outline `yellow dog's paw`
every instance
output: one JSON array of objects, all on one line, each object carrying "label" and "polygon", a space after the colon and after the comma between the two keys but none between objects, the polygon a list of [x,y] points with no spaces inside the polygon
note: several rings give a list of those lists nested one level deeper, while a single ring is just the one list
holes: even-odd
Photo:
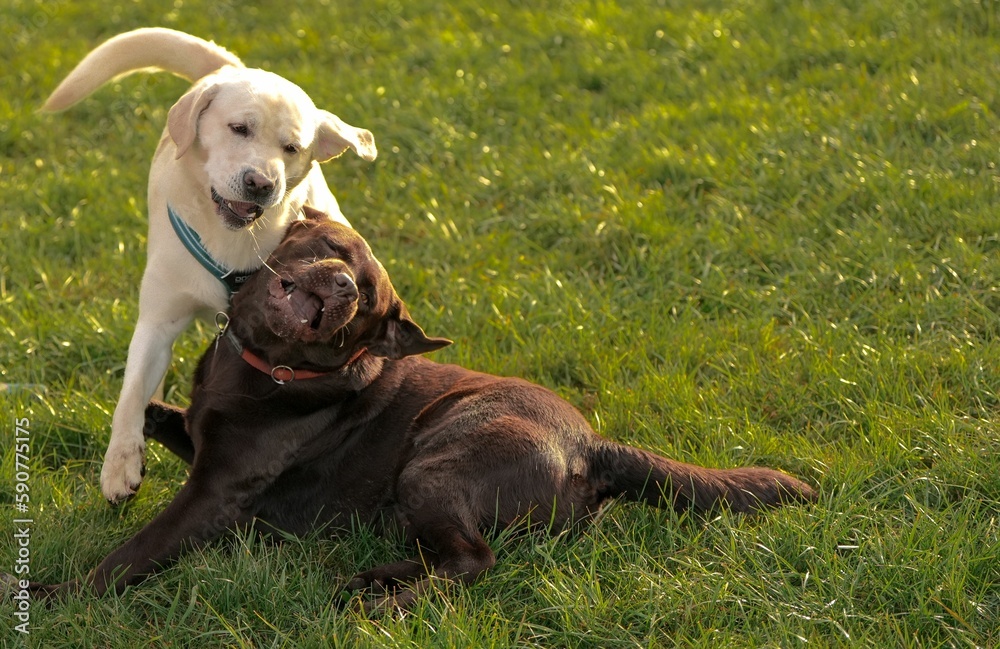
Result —
[{"label": "yellow dog's paw", "polygon": [[127,441],[123,443],[112,440],[106,453],[100,479],[102,493],[111,504],[119,504],[135,494],[140,485],[145,472],[144,459],[144,440],[140,437],[138,441]]}]

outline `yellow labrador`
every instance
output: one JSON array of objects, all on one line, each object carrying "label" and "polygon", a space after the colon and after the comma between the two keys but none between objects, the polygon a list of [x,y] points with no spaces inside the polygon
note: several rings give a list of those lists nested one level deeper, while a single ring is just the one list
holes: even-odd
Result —
[{"label": "yellow labrador", "polygon": [[144,461],[144,409],[160,384],[169,365],[173,341],[199,312],[225,310],[233,292],[276,248],[290,221],[297,219],[305,203],[328,213],[332,219],[347,225],[318,165],[350,149],[366,160],[374,160],[377,154],[372,133],[349,125],[327,111],[318,109],[302,89],[274,73],[246,68],[236,56],[213,43],[170,29],[148,28],[117,35],[90,52],[49,97],[43,110],[59,112],[80,100],[114,77],[147,68],[161,69],[195,82],[169,111],[168,121],[151,165],[148,189],[149,230],[147,264],[140,288],[139,316],[129,348],[122,391],[113,417],[111,437],[101,473],[101,492],[114,504],[133,494],[142,481]]}]

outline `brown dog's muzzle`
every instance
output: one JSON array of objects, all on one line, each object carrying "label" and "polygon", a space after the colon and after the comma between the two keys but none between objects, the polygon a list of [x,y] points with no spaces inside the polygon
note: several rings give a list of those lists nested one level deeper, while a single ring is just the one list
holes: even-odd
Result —
[{"label": "brown dog's muzzle", "polygon": [[274,333],[285,339],[317,342],[329,339],[353,318],[356,312],[359,291],[345,264],[339,260],[325,260],[295,268],[273,278],[268,287],[268,324]]}]

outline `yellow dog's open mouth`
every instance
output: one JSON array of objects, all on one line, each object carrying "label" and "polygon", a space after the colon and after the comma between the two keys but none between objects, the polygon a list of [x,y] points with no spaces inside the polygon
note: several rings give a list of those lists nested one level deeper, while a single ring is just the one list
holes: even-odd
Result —
[{"label": "yellow dog's open mouth", "polygon": [[253,223],[257,218],[261,216],[264,210],[262,206],[255,203],[229,200],[222,197],[213,187],[211,193],[212,199],[217,205],[217,213],[224,221],[226,225],[234,229],[240,229]]}]

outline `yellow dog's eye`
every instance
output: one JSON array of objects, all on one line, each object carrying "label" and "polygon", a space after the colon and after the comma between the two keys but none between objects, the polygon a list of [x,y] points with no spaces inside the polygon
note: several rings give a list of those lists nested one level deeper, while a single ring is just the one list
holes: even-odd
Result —
[{"label": "yellow dog's eye", "polygon": [[294,144],[288,144],[284,147],[284,151],[289,154],[296,154],[300,151],[298,145]]},{"label": "yellow dog's eye", "polygon": [[242,136],[249,136],[249,129],[247,125],[239,123],[229,124],[229,127],[233,133]]}]

